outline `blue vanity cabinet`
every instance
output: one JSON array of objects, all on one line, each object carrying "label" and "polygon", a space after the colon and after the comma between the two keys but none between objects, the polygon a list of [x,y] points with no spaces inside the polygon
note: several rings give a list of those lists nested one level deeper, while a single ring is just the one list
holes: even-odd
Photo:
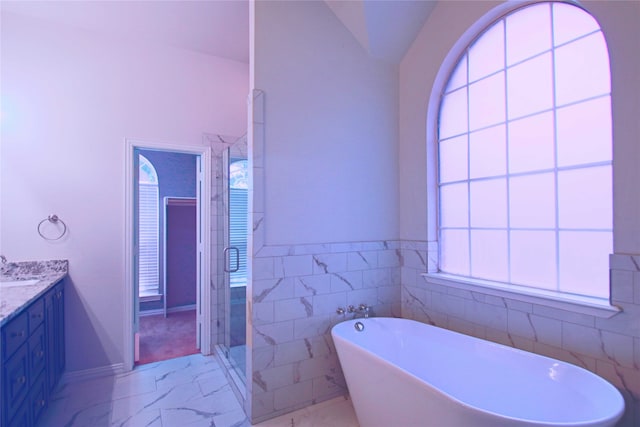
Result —
[{"label": "blue vanity cabinet", "polygon": [[34,427],[48,405],[51,391],[58,381],[64,368],[64,281],[61,281],[39,298],[29,304],[3,326],[1,332],[1,349],[0,353],[2,384],[2,393],[0,401],[0,427]]}]

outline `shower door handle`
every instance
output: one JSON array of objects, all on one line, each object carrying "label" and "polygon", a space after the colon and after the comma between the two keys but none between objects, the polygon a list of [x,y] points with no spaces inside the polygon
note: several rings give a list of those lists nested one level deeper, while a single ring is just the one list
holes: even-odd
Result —
[{"label": "shower door handle", "polygon": [[[239,255],[239,249],[236,247],[231,246],[229,247],[225,247],[224,250],[224,254],[225,264],[224,271],[229,273],[233,273],[238,271],[240,262]],[[235,250],[236,254],[236,262],[235,269],[231,269],[230,270],[229,265],[231,261],[229,254],[230,249],[231,250]],[[228,258],[229,262],[227,264],[227,260]]]}]

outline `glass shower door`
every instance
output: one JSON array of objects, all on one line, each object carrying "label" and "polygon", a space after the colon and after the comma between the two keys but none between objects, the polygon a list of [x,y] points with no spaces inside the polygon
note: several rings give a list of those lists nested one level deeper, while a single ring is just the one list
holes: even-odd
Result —
[{"label": "glass shower door", "polygon": [[223,152],[223,181],[225,187],[223,191],[224,219],[224,247],[223,251],[224,265],[225,309],[225,332],[224,337],[225,355],[240,377],[244,380],[246,375],[246,301],[247,227],[248,211],[247,200],[248,192],[247,169],[247,159],[228,148]]}]

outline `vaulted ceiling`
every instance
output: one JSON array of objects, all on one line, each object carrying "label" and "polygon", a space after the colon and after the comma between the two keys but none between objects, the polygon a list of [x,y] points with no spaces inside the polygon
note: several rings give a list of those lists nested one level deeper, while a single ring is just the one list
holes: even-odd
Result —
[{"label": "vaulted ceiling", "polygon": [[398,63],[403,57],[436,4],[436,0],[396,1],[362,0],[353,1],[335,0],[325,0],[329,7],[350,31],[367,52],[372,56],[392,62]]},{"label": "vaulted ceiling", "polygon": [[[249,0],[234,0],[126,1],[80,1],[50,0],[46,1],[2,0],[1,11],[26,15],[75,27],[105,33],[114,37],[164,44],[247,63],[249,62]],[[325,0],[329,7],[370,55],[396,63],[400,61],[436,3],[436,0]]]}]

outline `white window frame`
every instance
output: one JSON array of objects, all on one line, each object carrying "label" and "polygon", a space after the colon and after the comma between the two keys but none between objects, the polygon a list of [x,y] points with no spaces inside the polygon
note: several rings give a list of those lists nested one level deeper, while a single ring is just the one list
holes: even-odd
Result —
[{"label": "white window frame", "polygon": [[[427,117],[427,188],[429,196],[427,210],[427,230],[429,245],[429,258],[433,261],[429,263],[428,271],[423,275],[428,282],[457,289],[551,307],[606,318],[610,317],[621,310],[610,304],[610,295],[608,301],[596,298],[563,295],[555,292],[521,286],[446,274],[439,271],[439,254],[438,245],[439,237],[438,202],[437,197],[439,185],[438,178],[438,125],[440,110],[440,101],[452,72],[455,68],[459,59],[478,36],[506,15],[524,7],[541,2],[539,1],[527,1],[525,2],[506,2],[494,8],[473,24],[455,44],[443,62],[434,82],[429,102]],[[582,7],[568,0],[566,3]]]},{"label": "white window frame", "polygon": [[[161,298],[160,277],[160,246],[159,211],[159,181],[157,173],[152,163],[142,154],[138,154],[141,168],[146,164],[149,168],[152,176],[151,180],[144,180],[141,172],[138,184],[139,204],[138,208],[139,222],[138,227],[140,247],[139,264],[138,269],[139,297],[141,302],[156,301]],[[143,198],[148,202],[144,203]],[[149,251],[154,252],[149,255]]]}]

